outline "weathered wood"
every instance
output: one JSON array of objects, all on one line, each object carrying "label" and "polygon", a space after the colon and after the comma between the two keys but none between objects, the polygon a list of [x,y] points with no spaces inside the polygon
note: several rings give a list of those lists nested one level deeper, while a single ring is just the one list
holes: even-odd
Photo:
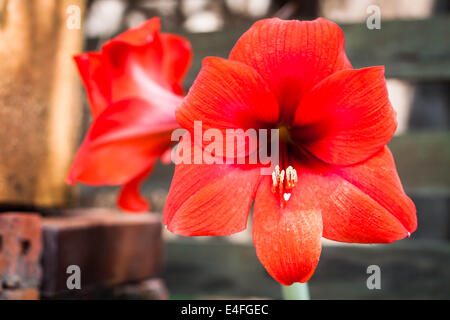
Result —
[{"label": "weathered wood", "polygon": [[429,19],[405,21],[400,20],[388,21],[383,21],[380,30],[369,30],[365,23],[342,25],[346,40],[346,51],[350,60],[355,68],[365,67],[375,65],[384,65],[386,69],[386,77],[421,81],[442,80],[450,80],[450,37],[447,36],[450,29],[450,16],[437,16]]},{"label": "weathered wood", "polygon": [[54,295],[45,297],[45,299],[52,300],[69,300],[73,299],[80,300],[167,300],[169,296],[167,289],[163,280],[159,278],[153,278],[146,280],[112,286],[94,286],[88,289],[79,291],[75,289],[71,291],[67,290],[61,293]]},{"label": "weathered wood", "polygon": [[0,299],[16,299],[13,297],[19,297],[23,296],[38,298],[34,294],[37,290],[39,286],[41,273],[40,265],[41,247],[42,238],[41,231],[41,219],[37,214],[19,213],[11,213],[0,214]]},{"label": "weathered wood", "polygon": [[[380,245],[339,246],[329,245],[324,246],[317,270],[309,282],[312,299],[450,299],[450,245],[443,243],[421,243],[406,240],[396,244]],[[201,242],[191,241],[181,242],[168,242],[168,259],[165,278],[172,297],[191,298],[201,296],[253,296],[275,298],[281,298],[280,285],[267,274],[257,259],[254,248],[251,244],[237,244],[215,241]],[[378,265],[381,269],[381,290],[369,290],[366,285],[368,276],[366,268],[370,265]]]},{"label": "weathered wood", "polygon": [[129,282],[145,280],[158,274],[162,266],[162,245],[160,217],[152,214],[132,215],[99,209],[88,209],[65,212],[62,217],[43,218],[43,232],[44,246],[42,264],[43,272],[42,295],[46,297],[70,293],[67,287],[67,268],[72,265],[78,266],[81,270],[81,291],[74,294],[82,294],[98,287],[108,287]]},{"label": "weathered wood", "polygon": [[67,12],[69,5],[76,5],[82,11],[86,0],[44,0],[40,1],[18,0],[1,1],[5,6],[1,8],[0,45],[0,109],[0,202],[13,204],[60,205],[66,202],[68,189],[65,183],[65,177],[74,153],[78,138],[81,118],[81,95],[80,84],[72,56],[82,50],[83,38],[81,30],[69,28],[67,22],[74,11]]},{"label": "weathered wood", "polygon": [[[353,299],[357,298],[364,299],[450,299],[450,245],[446,242],[428,242],[430,243],[406,240],[395,244],[375,245],[362,245],[357,247],[345,246],[325,246],[323,250],[317,271],[311,280],[311,297],[326,299]],[[381,290],[368,290],[367,285],[367,267],[371,265],[376,265],[380,267],[381,273]]]},{"label": "weathered wood", "polygon": [[438,6],[444,6],[447,0],[424,0],[414,1],[413,6],[411,1],[406,0],[374,0],[370,1],[352,0],[316,0],[319,4],[319,16],[341,23],[348,23],[365,22],[368,17],[374,13],[374,10],[370,7],[374,5],[379,8],[380,13],[382,20],[403,19],[425,19],[432,15]]},{"label": "weathered wood", "polygon": [[393,138],[389,144],[395,159],[396,165],[403,184],[407,190],[413,193],[425,193],[436,192],[450,195],[450,132],[421,132],[419,133],[410,133]]},{"label": "weathered wood", "polygon": [[[386,65],[386,76],[390,78],[401,78],[418,81],[443,80],[450,80],[450,37],[447,36],[450,29],[450,16],[437,16],[424,20],[414,20],[382,21],[381,30],[369,30],[365,23],[348,24],[340,24],[346,39],[346,51],[349,58],[355,68],[377,65]],[[206,56],[217,56],[226,58],[240,36],[249,28],[251,24],[229,25],[224,31],[202,34],[184,34],[191,42],[196,56],[186,82],[187,86],[191,85],[201,67],[201,60]]]},{"label": "weathered wood", "polygon": [[450,241],[450,194],[440,194],[437,192],[433,193],[417,192],[410,195],[416,207],[417,211],[418,227],[417,231],[413,233],[412,238],[417,240]]},{"label": "weathered wood", "polygon": [[188,241],[184,242],[167,242],[167,263],[164,276],[172,298],[192,298],[198,296],[251,296],[281,298],[280,287],[266,272],[257,259],[254,248],[250,246],[213,241],[205,242]]},{"label": "weathered wood", "polygon": [[169,294],[165,285],[164,280],[156,278],[140,282],[127,284],[113,288],[111,292],[111,299],[132,300],[166,300],[169,298]]}]

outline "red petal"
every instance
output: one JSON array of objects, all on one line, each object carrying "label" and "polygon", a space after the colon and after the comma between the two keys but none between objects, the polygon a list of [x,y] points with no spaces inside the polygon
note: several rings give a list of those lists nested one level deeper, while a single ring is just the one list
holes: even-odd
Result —
[{"label": "red petal", "polygon": [[302,141],[302,145],[319,158],[329,163],[341,165],[353,164],[368,158],[389,142],[396,129],[396,114],[390,103],[384,76],[384,67],[373,67],[356,70],[346,70],[335,73],[323,81],[308,93],[303,98],[297,110],[294,123],[299,128],[294,134],[297,140]]},{"label": "red petal", "polygon": [[319,210],[305,210],[303,204],[303,194],[294,190],[284,209],[280,208],[279,201],[271,191],[271,177],[264,177],[257,192],[254,206],[253,229],[253,240],[258,258],[273,278],[285,285],[289,285],[295,282],[307,282],[313,274],[319,260],[321,249],[322,221]]},{"label": "red petal", "polygon": [[323,237],[330,239],[345,242],[370,243],[386,243],[395,241],[405,237],[416,229],[416,220],[414,203],[405,195],[398,177],[393,159],[387,147],[365,162],[353,166],[343,167],[333,167],[313,159],[303,160],[303,164],[295,163],[294,167],[298,175],[298,183],[294,189],[300,195],[301,207],[305,210],[320,210],[322,214],[323,226]]},{"label": "red petal", "polygon": [[91,112],[94,118],[96,117],[109,105],[111,97],[110,84],[110,79],[108,71],[105,67],[101,54],[95,53],[86,53],[75,56],[74,58],[84,85],[86,89],[90,104]]},{"label": "red petal", "polygon": [[181,95],[183,91],[181,84],[190,66],[192,58],[192,49],[188,40],[180,36],[173,34],[161,33],[161,39],[164,51],[163,66],[163,71],[165,79],[171,86],[173,91],[174,92]]},{"label": "red petal", "polygon": [[[201,121],[203,132],[210,129],[222,130],[220,137],[222,150],[218,147],[216,151],[216,155],[225,155],[229,158],[246,156],[257,149],[257,132],[253,130],[247,134],[244,130],[251,128],[255,129],[263,127],[265,123],[272,123],[278,120],[278,106],[275,98],[269,90],[267,86],[255,70],[239,62],[216,58],[205,58],[203,62],[203,67],[185,99],[181,105],[176,111],[176,117],[181,126],[196,136],[197,134],[194,130],[194,121]],[[231,135],[227,135],[227,130],[240,129],[234,132],[238,143],[235,149],[235,140]],[[227,152],[231,150],[235,150],[233,154]]]},{"label": "red petal", "polygon": [[189,42],[182,37],[170,34],[159,34],[160,24],[158,18],[153,18],[136,27],[129,30],[109,41],[103,46],[101,53],[89,53],[76,56],[75,59],[87,91],[94,117],[101,113],[109,104],[124,99],[139,97],[159,106],[163,109],[176,106],[182,99],[177,96],[182,93],[181,82],[186,73],[191,61],[192,53]]},{"label": "red petal", "polygon": [[218,236],[234,234],[246,228],[249,210],[253,201],[260,174],[258,167],[251,169],[234,165],[204,164],[177,164],[167,200],[165,206],[163,220],[169,231],[184,236]]},{"label": "red petal", "polygon": [[231,52],[230,59],[241,61],[256,69],[276,95],[278,99],[282,119],[290,123],[301,97],[320,81],[334,72],[352,67],[351,66],[344,52],[344,38],[342,30],[334,23],[322,18],[311,21],[284,21],[277,18],[258,21],[240,38]]},{"label": "red petal", "polygon": [[278,120],[278,107],[277,102],[265,83],[255,70],[239,62],[216,58],[204,58],[203,67],[181,106],[177,109],[176,116],[181,126],[192,131],[194,121],[202,121],[203,130],[211,128],[223,129],[244,128],[259,128],[261,123],[272,122]]},{"label": "red petal", "polygon": [[139,191],[140,186],[151,173],[153,169],[156,162],[156,160],[152,161],[149,167],[145,169],[135,177],[124,185],[121,190],[118,200],[118,206],[124,210],[132,212],[145,212],[150,210],[150,204],[146,199],[142,197]]},{"label": "red petal", "polygon": [[144,170],[152,158],[159,157],[172,143],[170,138],[172,129],[178,128],[173,114],[163,112],[145,101],[136,99],[118,101],[106,109],[94,122],[76,156],[70,172],[68,180],[72,183],[76,181],[94,185],[113,185],[124,184]]},{"label": "red petal", "polygon": [[120,34],[111,41],[116,42],[122,42],[129,45],[136,46],[142,46],[147,44],[153,41],[154,34],[160,31],[160,20],[158,17],[154,17],[145,21],[138,25]]},{"label": "red petal", "polygon": [[[135,97],[148,100],[155,104],[161,105],[161,108],[165,108],[165,104],[173,105],[175,101],[180,100],[179,96],[172,92],[172,85],[166,81],[164,70],[164,57],[174,55],[170,51],[164,52],[163,47],[159,33],[159,28],[145,28],[145,23],[141,28],[133,29],[126,32],[127,36],[122,35],[111,40],[102,47],[102,53],[106,67],[109,71],[112,79],[111,88],[113,102],[128,98]],[[153,25],[152,21],[148,21],[149,25]],[[133,36],[135,32],[137,36]]]},{"label": "red petal", "polygon": [[360,164],[347,167],[338,167],[334,169],[339,186],[330,198],[336,202],[328,208],[323,210],[324,237],[334,240],[347,242],[376,243],[392,242],[403,238],[416,230],[417,226],[416,210],[413,201],[404,193],[391,152],[387,147],[368,160]]}]

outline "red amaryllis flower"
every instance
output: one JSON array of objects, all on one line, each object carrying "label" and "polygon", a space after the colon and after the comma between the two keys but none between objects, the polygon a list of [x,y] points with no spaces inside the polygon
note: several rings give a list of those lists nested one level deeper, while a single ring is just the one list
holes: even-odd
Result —
[{"label": "red amaryllis flower", "polygon": [[258,257],[269,273],[280,283],[288,285],[294,282],[306,282],[312,275],[318,262],[321,249],[321,237],[344,242],[373,243],[386,243],[404,238],[416,229],[415,206],[405,194],[397,174],[393,158],[386,145],[396,130],[396,115],[388,99],[383,67],[353,69],[345,54],[343,33],[336,24],[321,18],[314,21],[285,21],[278,19],[270,19],[257,22],[238,40],[228,59],[206,58],[201,71],[181,106],[176,111],[177,120],[183,128],[192,131],[194,121],[203,121],[203,128],[215,128],[222,130],[229,128],[280,128],[280,165],[271,176],[261,175],[259,166],[236,164],[177,164],[164,213],[164,222],[170,231],[184,236],[205,235],[229,235],[245,229],[250,208],[254,200],[253,239]]},{"label": "red amaryllis flower", "polygon": [[136,27],[125,32],[103,45],[99,53],[85,53],[74,57],[88,94],[91,110],[94,120],[76,156],[68,177],[69,183],[81,182],[92,185],[124,185],[121,190],[118,202],[119,206],[129,211],[144,211],[149,209],[149,204],[139,195],[138,187],[151,172],[158,159],[168,153],[172,145],[170,137],[172,130],[178,127],[174,111],[182,100],[182,90],[181,83],[190,64],[192,55],[190,44],[186,39],[174,34],[160,33],[160,22],[158,18],[153,18]]}]

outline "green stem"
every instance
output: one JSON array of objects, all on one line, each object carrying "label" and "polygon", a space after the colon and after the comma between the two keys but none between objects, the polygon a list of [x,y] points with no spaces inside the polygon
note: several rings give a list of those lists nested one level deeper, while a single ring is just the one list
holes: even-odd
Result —
[{"label": "green stem", "polygon": [[307,283],[295,283],[290,286],[282,286],[282,294],[285,300],[310,300],[309,288]]}]

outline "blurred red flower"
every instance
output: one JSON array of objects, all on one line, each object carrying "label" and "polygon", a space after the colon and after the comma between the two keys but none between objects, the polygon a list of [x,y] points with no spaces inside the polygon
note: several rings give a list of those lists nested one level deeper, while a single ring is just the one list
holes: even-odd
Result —
[{"label": "blurred red flower", "polygon": [[353,69],[345,54],[343,33],[336,24],[321,18],[314,21],[284,21],[276,18],[258,21],[238,40],[228,59],[205,58],[202,69],[184,101],[176,111],[177,120],[183,128],[193,131],[193,121],[202,121],[204,127],[224,130],[228,128],[280,128],[280,169],[276,169],[271,176],[260,175],[260,167],[253,165],[221,164],[177,164],[164,212],[164,222],[170,231],[185,236],[210,235],[221,236],[240,232],[246,228],[250,208],[254,200],[253,239],[258,257],[269,273],[282,284],[308,281],[314,272],[321,252],[321,237],[344,242],[371,243],[386,243],[402,239],[415,230],[417,224],[414,204],[404,193],[391,153],[386,145],[396,130],[396,114],[389,102],[383,67]]},{"label": "blurred red flower", "polygon": [[174,115],[175,108],[182,102],[182,88],[181,84],[191,62],[192,53],[189,41],[177,35],[160,32],[160,22],[158,18],[154,18],[121,34],[103,45],[100,52],[84,53],[74,57],[87,92],[93,118],[93,122],[82,144],[77,153],[68,176],[68,183],[80,182],[91,185],[123,185],[117,204],[122,208],[131,211],[145,211],[149,209],[149,203],[139,195],[138,187],[151,172],[157,161],[161,157],[167,158],[173,143],[170,138],[172,130],[178,127]]}]

